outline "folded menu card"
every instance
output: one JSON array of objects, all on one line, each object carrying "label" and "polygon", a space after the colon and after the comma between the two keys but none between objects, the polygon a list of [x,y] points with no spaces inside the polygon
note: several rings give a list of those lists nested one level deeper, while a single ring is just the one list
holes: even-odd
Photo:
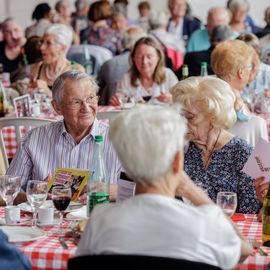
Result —
[{"label": "folded menu card", "polygon": [[76,201],[80,195],[88,180],[90,176],[90,171],[86,170],[73,169],[67,168],[60,168],[56,169],[55,173],[49,182],[48,187],[49,192],[53,186],[60,185],[66,185],[71,187],[72,194],[71,201]]},{"label": "folded menu card", "polygon": [[270,143],[267,141],[261,138],[257,144],[256,145],[248,160],[244,166],[242,170],[244,172],[248,175],[255,179],[262,176],[265,176],[265,182],[270,182]]},{"label": "folded menu card", "polygon": [[116,201],[119,202],[124,200],[130,197],[134,196],[136,184],[123,172],[121,172],[120,177],[118,180],[117,185],[117,196]]}]

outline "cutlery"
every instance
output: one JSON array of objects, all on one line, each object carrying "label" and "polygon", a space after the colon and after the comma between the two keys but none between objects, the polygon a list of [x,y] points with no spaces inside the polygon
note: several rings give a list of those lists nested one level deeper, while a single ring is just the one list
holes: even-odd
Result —
[{"label": "cutlery", "polygon": [[253,249],[254,247],[257,251],[258,249],[259,254],[262,256],[268,256],[268,253],[261,248],[258,242],[254,241],[255,242],[252,242]]},{"label": "cutlery", "polygon": [[64,238],[59,236],[58,239],[60,243],[64,249],[68,249],[68,247],[64,239]]}]

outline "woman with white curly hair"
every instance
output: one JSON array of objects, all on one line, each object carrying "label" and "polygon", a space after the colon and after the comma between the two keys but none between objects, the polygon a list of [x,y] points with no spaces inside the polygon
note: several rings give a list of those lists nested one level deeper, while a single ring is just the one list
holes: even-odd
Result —
[{"label": "woman with white curly hair", "polygon": [[42,56],[42,61],[36,64],[33,68],[31,76],[32,82],[30,85],[30,88],[39,88],[44,89],[46,93],[50,98],[52,95],[51,90],[52,85],[58,76],[67,71],[73,69],[84,71],[84,69],[80,64],[70,62],[66,57],[66,53],[71,45],[73,36],[72,31],[66,26],[62,24],[53,24],[47,28],[43,37],[40,48]]},{"label": "woman with white curly hair", "polygon": [[185,156],[185,171],[194,181],[201,184],[203,188],[207,190],[210,197],[215,202],[218,191],[228,191],[237,193],[238,201],[237,212],[248,213],[258,213],[260,205],[256,197],[255,190],[252,179],[242,172],[243,167],[250,155],[252,150],[251,146],[245,141],[239,137],[227,131],[236,122],[236,113],[234,109],[235,96],[232,91],[230,85],[226,82],[218,78],[212,77],[191,77],[176,84],[171,90],[174,103],[179,103],[183,106],[183,110],[188,122],[188,131],[187,136],[190,143]]}]

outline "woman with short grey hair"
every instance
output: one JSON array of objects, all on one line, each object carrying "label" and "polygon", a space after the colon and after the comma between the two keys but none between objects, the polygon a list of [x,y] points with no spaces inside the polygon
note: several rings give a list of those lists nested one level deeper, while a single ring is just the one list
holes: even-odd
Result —
[{"label": "woman with short grey hair", "polygon": [[40,48],[42,56],[42,61],[34,65],[31,76],[32,81],[30,85],[30,89],[43,89],[47,95],[47,96],[52,97],[51,88],[53,83],[59,75],[66,71],[74,69],[84,71],[84,68],[79,64],[71,62],[66,58],[66,54],[71,44],[72,40],[72,31],[66,26],[62,24],[53,24],[48,27],[42,39],[41,47]]},{"label": "woman with short grey hair", "polygon": [[188,123],[188,130],[187,137],[190,143],[185,155],[185,171],[193,180],[207,190],[210,197],[215,202],[218,191],[228,191],[237,193],[238,203],[236,212],[247,213],[258,213],[260,206],[259,202],[256,197],[255,190],[252,179],[242,172],[243,167],[250,155],[252,150],[251,146],[245,141],[239,137],[227,131],[236,121],[237,117],[234,108],[235,97],[228,83],[218,78],[212,77],[191,77],[176,84],[172,89],[173,100],[175,104],[181,104]]}]

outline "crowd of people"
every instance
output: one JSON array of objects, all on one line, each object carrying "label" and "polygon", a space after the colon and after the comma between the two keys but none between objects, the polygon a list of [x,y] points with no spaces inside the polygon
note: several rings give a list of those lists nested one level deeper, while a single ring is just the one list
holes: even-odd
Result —
[{"label": "crowd of people", "polygon": [[[75,0],[76,11],[72,14],[69,0],[59,0],[53,10],[48,3],[37,4],[31,18],[36,21],[24,31],[14,18],[7,18],[1,25],[3,39],[0,43],[0,62],[3,66],[3,71],[10,73],[12,86],[16,87],[23,76],[28,77],[27,91],[17,88],[19,94],[32,93],[41,89],[52,101],[53,109],[64,119],[32,130],[25,135],[6,173],[21,176],[21,192],[14,202],[19,203],[26,201],[26,186],[29,179],[48,180],[58,167],[81,169],[89,168],[93,155],[95,136],[101,134],[104,138],[103,153],[110,183],[116,184],[122,170],[136,183],[136,195],[126,201],[94,208],[76,252],[76,256],[91,254],[135,254],[172,257],[203,262],[227,269],[234,267],[252,253],[252,248],[215,203],[219,191],[236,192],[238,200],[237,212],[248,214],[259,214],[268,185],[263,178],[253,179],[242,171],[256,143],[262,138],[268,141],[266,120],[254,113],[255,102],[268,97],[270,88],[270,67],[261,54],[267,49],[270,20],[270,7],[265,10],[266,27],[262,29],[257,26],[249,15],[249,4],[247,0],[228,0],[226,7],[218,6],[209,9],[205,28],[200,19],[194,16],[186,0],[168,0],[169,17],[164,13],[154,16],[150,1],[141,1],[138,6],[140,17],[135,21],[128,17],[128,0],[115,0],[112,4],[106,0],[91,2],[84,0]],[[108,125],[97,120],[98,105],[121,106],[126,101],[142,104],[120,115]],[[83,59],[76,61],[69,58],[69,52],[83,47]],[[89,59],[93,62],[102,59],[103,53],[111,59],[101,62],[97,69],[89,69]],[[209,76],[200,76],[201,61],[207,63]],[[191,77],[183,79],[182,75],[184,64],[188,65]],[[179,197],[187,198],[192,204],[185,204]],[[26,269],[30,263],[22,256]],[[94,55],[89,54],[90,47],[95,49]],[[139,237],[150,241],[136,241]],[[4,240],[2,246],[10,248]]]}]

